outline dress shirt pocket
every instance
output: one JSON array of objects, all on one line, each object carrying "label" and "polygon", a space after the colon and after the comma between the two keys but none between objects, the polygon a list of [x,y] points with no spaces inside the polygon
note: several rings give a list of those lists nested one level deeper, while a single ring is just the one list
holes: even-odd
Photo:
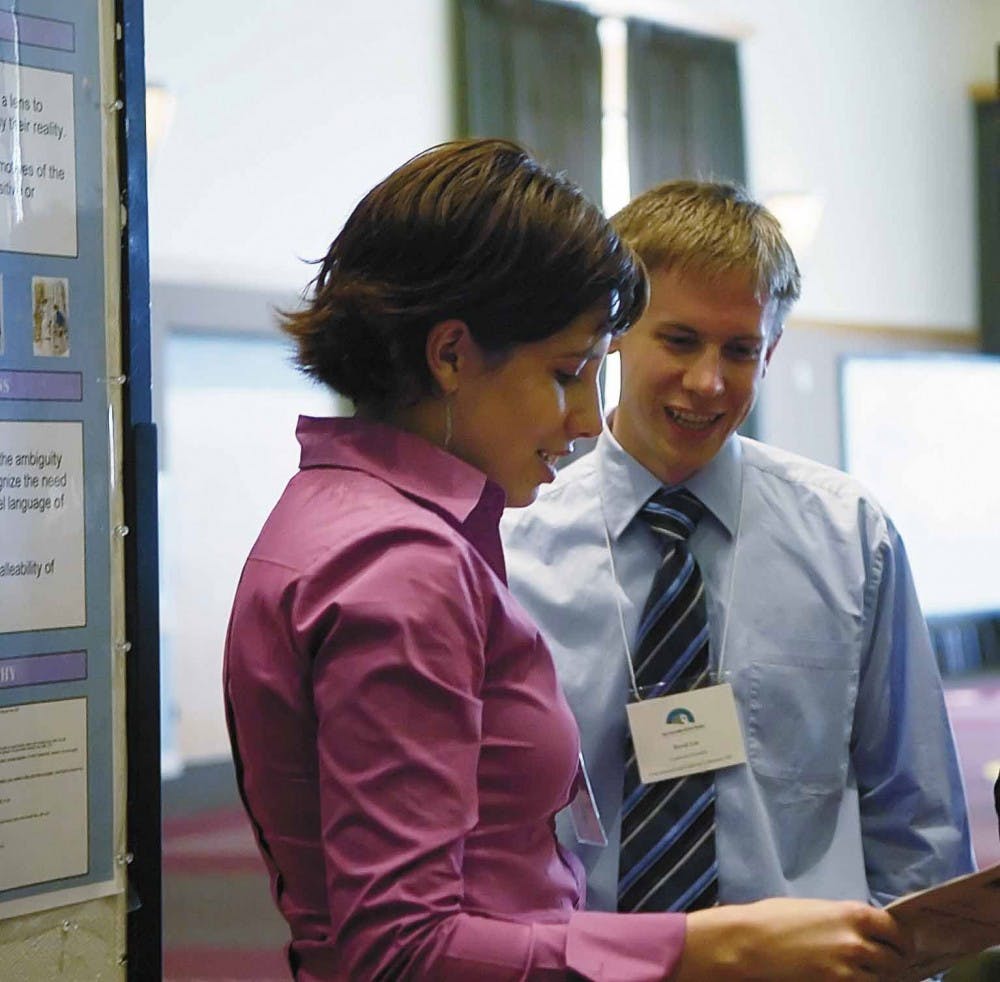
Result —
[{"label": "dress shirt pocket", "polygon": [[794,783],[800,792],[806,794],[824,794],[843,788],[847,779],[850,739],[858,682],[858,670],[851,657],[851,646],[843,643],[792,639],[776,645],[790,654],[780,660],[757,659],[747,668],[747,752],[750,765],[757,774],[769,778]]}]

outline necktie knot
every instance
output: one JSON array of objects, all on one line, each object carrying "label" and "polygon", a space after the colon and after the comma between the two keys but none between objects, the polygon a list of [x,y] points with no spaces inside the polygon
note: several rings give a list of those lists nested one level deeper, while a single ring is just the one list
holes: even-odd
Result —
[{"label": "necktie knot", "polygon": [[695,496],[684,488],[671,490],[662,489],[654,494],[641,509],[640,514],[654,532],[678,540],[684,541],[688,539],[705,510],[704,506]]}]

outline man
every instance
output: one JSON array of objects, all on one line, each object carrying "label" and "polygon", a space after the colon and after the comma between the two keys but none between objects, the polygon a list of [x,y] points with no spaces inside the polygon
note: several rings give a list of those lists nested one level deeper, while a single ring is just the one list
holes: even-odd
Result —
[{"label": "man", "polygon": [[[640,254],[650,272],[651,306],[620,341],[622,398],[594,452],[566,467],[530,509],[506,513],[503,526],[511,587],[545,633],[581,729],[584,756],[608,840],[606,848],[574,844],[588,870],[588,907],[600,909],[680,909],[783,895],[864,900],[879,904],[974,869],[962,785],[935,662],[902,544],[890,520],[863,487],[839,472],[738,435],[779,341],[786,315],[799,294],[799,271],[775,219],[740,188],[675,180],[641,195],[614,218],[616,229]],[[640,783],[626,720],[626,704],[708,683],[732,693],[747,761],[689,777],[676,795],[670,782]],[[683,659],[704,659],[704,669],[679,687],[670,664],[645,679],[641,673],[676,641],[685,634]],[[664,581],[666,567],[682,559],[688,565],[685,607],[655,626],[679,580]],[[677,516],[694,502],[682,531],[657,524],[656,514]],[[685,864],[702,864],[677,888]],[[691,496],[662,495],[682,486]]]}]

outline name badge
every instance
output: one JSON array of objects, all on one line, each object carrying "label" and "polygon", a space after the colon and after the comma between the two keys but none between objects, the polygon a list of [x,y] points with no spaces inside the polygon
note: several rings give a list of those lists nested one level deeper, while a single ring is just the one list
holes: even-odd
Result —
[{"label": "name badge", "polygon": [[746,762],[746,752],[732,688],[728,682],[716,685],[628,704],[626,709],[641,782],[650,783],[714,770]]},{"label": "name badge", "polygon": [[569,806],[570,817],[575,836],[580,843],[590,845],[607,846],[607,838],[599,814],[582,753],[579,758],[579,765],[576,782],[576,793]]}]

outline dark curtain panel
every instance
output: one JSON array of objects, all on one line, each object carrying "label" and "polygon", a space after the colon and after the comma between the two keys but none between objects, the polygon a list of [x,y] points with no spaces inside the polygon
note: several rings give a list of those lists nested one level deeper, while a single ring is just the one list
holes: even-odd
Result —
[{"label": "dark curtain panel", "polygon": [[977,105],[978,194],[980,317],[983,351],[1000,355],[1000,100]]},{"label": "dark curtain panel", "polygon": [[[745,182],[744,140],[738,55],[736,43],[670,30],[647,22],[628,21],[628,103],[630,184],[633,197],[663,181],[676,178],[715,179]],[[755,409],[740,428],[740,432],[753,438],[759,434],[759,419]]]},{"label": "dark curtain panel", "polygon": [[735,43],[692,35],[640,21],[628,21],[628,99],[631,190],[633,196],[667,179],[682,177],[745,180],[743,127],[737,49]]},{"label": "dark curtain panel", "polygon": [[596,202],[601,202],[601,61],[595,18],[583,10],[554,3],[525,0],[457,0],[459,118],[461,133],[466,136],[497,136],[518,140],[549,165],[566,172]]}]

